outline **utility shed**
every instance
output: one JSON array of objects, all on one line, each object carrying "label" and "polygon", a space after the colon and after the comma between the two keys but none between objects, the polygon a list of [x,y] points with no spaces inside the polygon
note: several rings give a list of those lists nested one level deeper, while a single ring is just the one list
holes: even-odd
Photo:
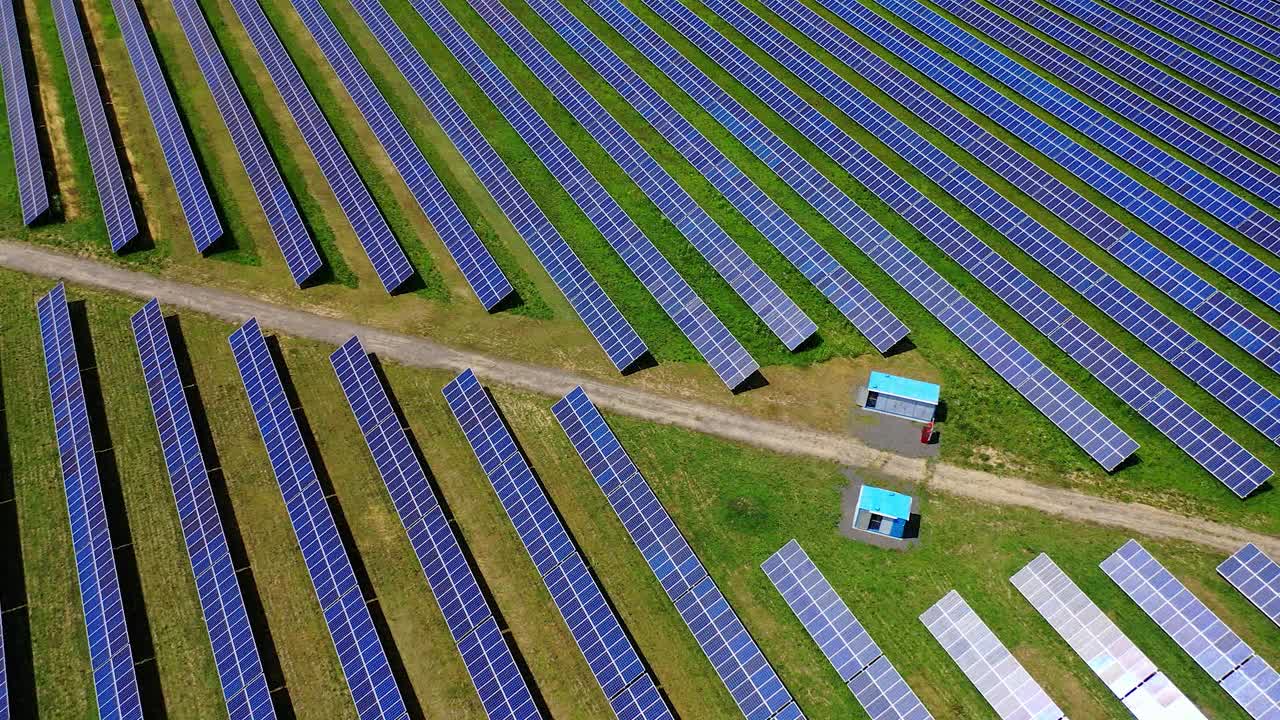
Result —
[{"label": "utility shed", "polygon": [[912,497],[868,485],[862,485],[855,514],[854,525],[856,529],[897,538],[904,538],[907,525],[911,515]]},{"label": "utility shed", "polygon": [[935,384],[874,371],[870,375],[865,391],[860,393],[859,404],[864,409],[906,419],[917,422],[928,423],[934,419],[940,396],[940,387]]}]

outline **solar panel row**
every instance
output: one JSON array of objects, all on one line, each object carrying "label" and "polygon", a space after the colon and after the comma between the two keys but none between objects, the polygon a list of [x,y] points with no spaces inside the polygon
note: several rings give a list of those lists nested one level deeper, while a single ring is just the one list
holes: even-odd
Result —
[{"label": "solar panel row", "polygon": [[1242,640],[1136,541],[1130,540],[1100,564],[1106,574],[1255,720],[1271,720],[1280,715],[1280,676]]},{"label": "solar panel row", "polygon": [[553,405],[551,410],[575,449],[663,588],[686,623],[744,716],[750,720],[803,715],[787,690],[651,488],[580,386]]},{"label": "solar panel row", "polygon": [[[795,350],[817,331],[817,326],[693,198],[675,180],[621,124],[496,0],[476,0],[471,6],[507,44],[533,73],[646,195],[789,350]],[[756,228],[775,245],[780,230],[775,223],[758,223]],[[725,194],[733,203],[735,195]]]},{"label": "solar panel row", "polygon": [[148,34],[148,29],[139,12],[135,0],[112,0],[112,7],[154,128],[181,207],[198,252],[204,252],[222,236],[222,227],[192,149]]},{"label": "solar panel row", "polygon": [[377,0],[351,0],[351,4],[453,144],[577,313],[617,369],[624,370],[649,351],[644,343],[565,241],[429,67],[421,55]]},{"label": "solar panel row", "polygon": [[713,144],[606,45],[563,6],[551,0],[537,0],[530,5],[678,151],[716,187],[818,289],[883,353],[908,334],[907,327],[864,287],[824,248],[818,243]]},{"label": "solar panel row", "polygon": [[230,335],[229,343],[280,490],[356,710],[361,719],[396,720],[407,717],[407,711],[371,617],[321,483],[311,459],[265,339],[255,319],[251,319]]},{"label": "solar panel row", "polygon": [[[741,6],[725,5],[724,14],[800,77],[1007,237],[1270,438],[1280,440],[1280,399],[1222,358],[954,160]],[[951,239],[938,245],[1097,377],[1237,493],[1249,494],[1271,473],[1257,459],[1194,411],[1166,413],[1166,401],[1188,407],[1146,372],[956,221],[947,217]],[[953,137],[991,165],[1005,166],[1037,167],[844,34],[813,11],[799,4],[764,0],[773,11],[925,119],[933,127]],[[1093,229],[1125,232],[1124,228],[1081,199],[1082,206],[1070,213]],[[873,25],[887,22],[860,7],[835,10],[866,33],[879,33]],[[1068,207],[1074,194],[1057,192],[1051,185],[1047,193],[1052,207]],[[847,156],[847,148],[836,148],[831,157]]]},{"label": "solar panel row", "polygon": [[1218,566],[1218,573],[1276,624],[1280,627],[1280,566],[1253,543],[1248,543]]},{"label": "solar panel row", "polygon": [[1251,44],[1256,49],[1275,55],[1280,55],[1280,31],[1226,6],[1213,2],[1200,2],[1193,0],[1163,0],[1164,3],[1215,28],[1237,42]]},{"label": "solar panel row", "polygon": [[54,17],[79,119],[89,156],[90,165],[109,241],[113,251],[119,253],[138,235],[138,228],[103,105],[94,71],[88,54],[84,32],[78,16],[76,0],[51,0]]},{"label": "solar panel row", "polygon": [[1203,715],[1045,553],[1041,553],[1011,578],[1012,583],[1138,720],[1205,720]]},{"label": "solar panel row", "polygon": [[13,4],[0,2],[0,79],[3,83],[5,104],[24,225],[30,225],[48,210],[49,199],[37,136],[21,42],[18,33]]},{"label": "solar panel row", "polygon": [[[593,8],[797,192],[1000,375],[1104,467],[1113,467],[1136,448],[1136,444],[1093,408],[818,171],[624,7],[604,0],[587,0]],[[841,133],[789,89],[679,3],[654,3],[650,6],[765,102],[831,154]],[[847,168],[884,198],[891,199],[916,193],[913,187],[866,153]],[[923,227],[934,228],[943,214],[936,206],[931,210],[909,210],[910,216]]]},{"label": "solar panel row", "polygon": [[111,539],[68,305],[64,286],[60,284],[36,302],[70,526],[99,717],[124,720],[141,720],[143,715],[121,595],[113,543]]},{"label": "solar panel row", "polygon": [[415,273],[396,240],[331,127],[263,11],[257,0],[233,0],[232,6],[292,117],[387,292],[393,292]]},{"label": "solar panel row", "polygon": [[359,339],[355,336],[332,353],[330,361],[440,609],[489,718],[540,718],[531,692],[494,620],[494,614],[463,552],[460,540],[453,530],[381,382]]},{"label": "solar panel row", "polygon": [[7,673],[6,650],[4,642],[3,625],[4,624],[0,623],[0,720],[9,720],[10,716],[8,684]]},{"label": "solar panel row", "polygon": [[1065,715],[959,594],[953,590],[920,615],[920,620],[1003,720],[1065,720]]},{"label": "solar panel row", "polygon": [[337,76],[377,137],[388,156],[484,307],[491,310],[515,290],[462,213],[405,128],[321,5],[314,0],[294,0],[293,5]]},{"label": "solar panel row", "polygon": [[872,720],[932,720],[932,716],[795,539],[792,539],[762,564],[762,569],[844,682]]},{"label": "solar panel row", "polygon": [[[1268,24],[1274,28],[1280,28],[1280,8],[1261,0],[1224,0],[1222,4],[1236,9]],[[1206,4],[1212,4],[1212,0],[1206,0]]]},{"label": "solar panel row", "polygon": [[275,712],[221,520],[168,333],[158,300],[152,299],[132,317],[131,323],[184,537],[215,662],[230,718],[252,720],[273,719]]},{"label": "solar panel row", "polygon": [[300,286],[321,266],[322,262],[289,191],[282,178],[240,90],[217,44],[196,0],[171,0],[177,17],[229,133],[267,222],[280,249],[295,283]]},{"label": "solar panel row", "polygon": [[728,387],[736,388],[759,369],[758,364],[678,272],[515,87],[437,0],[410,0],[413,6],[563,187]]},{"label": "solar panel row", "polygon": [[641,702],[626,690],[639,682],[642,690],[648,674],[616,614],[608,604],[599,586],[581,559],[547,496],[488,395],[471,370],[467,370],[446,384],[442,391],[453,414],[514,527],[593,674],[618,717],[672,718],[665,703],[649,704],[644,715],[635,715]]}]

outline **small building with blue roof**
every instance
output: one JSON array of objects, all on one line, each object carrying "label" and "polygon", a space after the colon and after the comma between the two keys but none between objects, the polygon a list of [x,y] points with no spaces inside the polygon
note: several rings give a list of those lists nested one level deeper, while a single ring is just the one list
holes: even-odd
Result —
[{"label": "small building with blue roof", "polygon": [[940,386],[931,383],[892,375],[872,370],[866,388],[860,393],[859,404],[864,409],[917,422],[928,423],[934,420],[940,397]]},{"label": "small building with blue roof", "polygon": [[911,516],[912,498],[906,495],[864,484],[861,488],[854,516],[854,528],[860,530],[890,537],[903,539]]}]

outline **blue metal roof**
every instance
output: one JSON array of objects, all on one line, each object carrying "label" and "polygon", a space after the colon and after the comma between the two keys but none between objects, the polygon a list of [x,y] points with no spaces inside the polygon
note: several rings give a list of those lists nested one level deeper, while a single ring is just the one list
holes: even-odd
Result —
[{"label": "blue metal roof", "polygon": [[866,510],[887,517],[902,519],[910,519],[912,498],[902,494],[867,485],[861,488],[858,504],[858,510]]},{"label": "blue metal roof", "polygon": [[869,391],[913,399],[936,405],[939,401],[940,389],[938,385],[917,380],[896,376],[876,371],[872,371],[867,385]]}]

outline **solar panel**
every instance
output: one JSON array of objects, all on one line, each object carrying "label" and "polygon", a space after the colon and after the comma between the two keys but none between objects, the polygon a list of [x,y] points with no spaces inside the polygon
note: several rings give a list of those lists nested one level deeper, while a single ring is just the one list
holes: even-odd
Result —
[{"label": "solar panel", "polygon": [[4,640],[2,623],[0,623],[0,720],[9,720],[9,705],[6,657],[6,649],[4,644]]},{"label": "solar panel", "polygon": [[1253,543],[1248,543],[1218,566],[1218,573],[1276,624],[1280,626],[1280,566]]},{"label": "solar panel", "polygon": [[629,687],[644,688],[643,681],[648,675],[619,618],[605,599],[601,589],[572,544],[565,528],[492,401],[471,370],[464,371],[441,389],[453,414],[515,528],[597,682],[619,717],[669,718],[665,705],[651,707],[648,713],[635,717],[639,696],[623,697]]},{"label": "solar panel", "polygon": [[280,249],[295,283],[300,286],[321,266],[322,261],[285,183],[282,178],[254,119],[216,42],[196,0],[171,0],[177,17],[229,133],[267,222]]},{"label": "solar panel", "polygon": [[798,543],[794,538],[777,551],[762,564],[762,569],[844,682],[872,720],[932,720],[932,716]]},{"label": "solar panel", "polygon": [[803,718],[783,684],[649,486],[580,386],[553,405],[552,412],[663,588],[673,602],[744,716],[751,720],[786,717],[788,712]]},{"label": "solar panel", "polygon": [[1003,720],[1063,720],[1066,716],[958,593],[952,590],[922,614],[919,618]]},{"label": "solar panel", "polygon": [[1280,683],[1274,670],[1168,571],[1136,541],[1130,540],[1100,564],[1103,571],[1212,678],[1256,720],[1271,720],[1280,714]]},{"label": "solar panel", "polygon": [[[1246,15],[1229,8],[1230,3],[1220,4],[1213,2],[1199,2],[1192,0],[1162,0],[1168,5],[1211,26],[1230,38],[1238,42],[1251,44],[1256,48],[1274,55],[1280,54],[1280,32]],[[1269,15],[1276,16],[1274,9]]]},{"label": "solar panel", "polygon": [[321,110],[263,11],[257,0],[232,0],[232,6],[305,141],[387,292],[393,292],[415,273],[413,269]]},{"label": "solar panel", "polygon": [[90,165],[109,241],[113,251],[119,253],[138,235],[138,227],[125,184],[116,150],[88,53],[83,28],[80,23],[75,0],[51,0],[54,17],[79,119],[89,156]]},{"label": "solar panel", "polygon": [[646,673],[630,685],[621,693],[610,701],[611,707],[620,720],[661,720],[673,717],[662,698],[651,677]]},{"label": "solar panel", "polygon": [[1011,578],[1013,584],[1115,695],[1128,707],[1138,720],[1205,720],[1196,708],[1046,554],[1041,553]]},{"label": "solar panel", "polygon": [[231,348],[285,505],[359,718],[396,719],[408,717],[405,706],[326,498],[325,491],[313,465],[268,346],[256,320],[252,318],[229,336]]},{"label": "solar panel", "polygon": [[1274,27],[1280,27],[1280,8],[1267,3],[1263,0],[1225,0],[1222,4],[1236,9],[1269,24]]},{"label": "solar panel", "polygon": [[115,17],[126,47],[173,183],[197,251],[204,252],[222,236],[222,228],[164,76],[148,35],[148,30],[139,13],[135,0],[112,0]]},{"label": "solar panel", "polygon": [[729,388],[737,388],[760,368],[755,360],[598,181],[443,6],[435,0],[411,0],[412,5],[534,152],[675,323]]},{"label": "solar panel", "polygon": [[78,358],[64,286],[60,284],[36,302],[70,525],[98,711],[102,718],[141,719],[143,715],[124,612],[114,552],[97,465]]},{"label": "solar panel", "polygon": [[5,103],[24,224],[31,225],[49,209],[49,199],[35,126],[21,43],[18,33],[13,4],[0,2],[0,78],[3,82]]},{"label": "solar panel", "polygon": [[[453,530],[381,382],[357,336],[352,338],[331,354],[331,363],[435,598],[490,718],[540,718],[531,692],[493,618],[494,614],[463,552],[460,539]],[[487,622],[493,627],[481,629]]]},{"label": "solar panel", "polygon": [[403,125],[323,8],[314,0],[293,0],[293,5],[335,73],[366,120],[393,164],[484,307],[490,311],[515,290],[464,216]]},{"label": "solar panel", "polygon": [[[536,0],[531,6],[678,151],[718,190],[856,327],[882,352],[886,352],[907,334],[907,327],[863,286],[824,248],[818,243],[713,144],[567,9],[552,0]],[[565,78],[571,97],[580,98],[588,109],[578,113],[588,119],[607,117],[600,106],[565,72],[538,73],[541,78]],[[630,138],[619,126],[611,132]],[[535,41],[530,41],[537,51],[542,50]]]},{"label": "solar panel", "polygon": [[[1085,401],[955,289],[791,148],[624,9],[600,0],[589,0],[590,4],[739,139],[840,230],[970,348],[1100,464],[1111,469],[1136,448],[1136,444]],[[845,169],[920,227],[934,234],[950,219],[934,204],[902,206],[897,200],[920,195],[913,186],[855,143],[793,92],[680,3],[652,1],[650,7],[768,105],[830,154],[841,148],[847,150]]]},{"label": "solar panel", "polygon": [[382,5],[374,0],[352,0],[352,6],[481,182],[616,367],[624,370],[648,352],[644,343],[590,273],[471,121]]}]

